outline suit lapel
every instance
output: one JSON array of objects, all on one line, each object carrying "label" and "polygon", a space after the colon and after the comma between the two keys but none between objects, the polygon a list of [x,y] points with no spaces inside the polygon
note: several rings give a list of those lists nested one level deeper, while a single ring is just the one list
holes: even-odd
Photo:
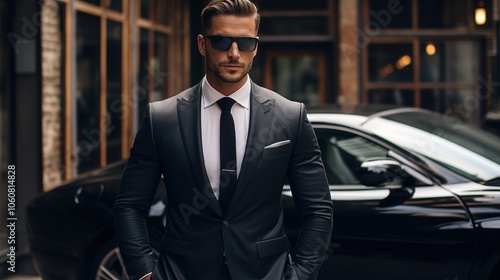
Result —
[{"label": "suit lapel", "polygon": [[264,93],[252,82],[252,88],[250,108],[250,119],[249,130],[245,153],[237,183],[236,189],[229,208],[237,201],[247,186],[254,172],[269,137],[273,137],[270,128],[271,121],[274,115],[274,99],[271,99]]},{"label": "suit lapel", "polygon": [[209,206],[218,214],[222,216],[222,212],[219,205],[218,201],[215,196],[212,189],[205,169],[202,149],[200,112],[201,108],[201,84],[198,85],[187,91],[186,94],[182,94],[177,100],[178,120],[180,125],[180,129],[185,149],[191,169],[191,171],[195,179],[199,189],[208,199]]}]

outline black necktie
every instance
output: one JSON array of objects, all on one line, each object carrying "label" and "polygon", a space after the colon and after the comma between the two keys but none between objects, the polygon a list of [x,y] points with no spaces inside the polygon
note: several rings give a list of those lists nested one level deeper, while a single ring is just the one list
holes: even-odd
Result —
[{"label": "black necktie", "polygon": [[225,214],[235,190],[237,179],[237,174],[236,169],[237,165],[236,160],[236,141],[233,117],[231,114],[231,108],[235,102],[232,98],[224,97],[217,101],[218,104],[222,111],[220,121],[220,159],[221,169],[219,189],[219,203],[224,214]]}]

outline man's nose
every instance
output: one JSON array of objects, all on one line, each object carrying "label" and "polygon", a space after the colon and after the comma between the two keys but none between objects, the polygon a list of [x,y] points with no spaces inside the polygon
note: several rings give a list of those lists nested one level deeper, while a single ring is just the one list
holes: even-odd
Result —
[{"label": "man's nose", "polygon": [[239,51],[237,42],[232,42],[231,46],[228,51],[228,58],[239,58],[240,54],[240,51]]}]

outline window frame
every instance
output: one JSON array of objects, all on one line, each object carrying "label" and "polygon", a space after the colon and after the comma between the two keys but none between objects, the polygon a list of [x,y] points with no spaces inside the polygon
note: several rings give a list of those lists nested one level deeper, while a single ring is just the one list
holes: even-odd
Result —
[{"label": "window frame", "polygon": [[[413,107],[422,107],[422,91],[431,89],[438,90],[476,90],[478,86],[478,82],[469,83],[455,82],[425,82],[420,80],[420,48],[421,44],[429,42],[439,42],[468,41],[479,42],[482,54],[487,53],[487,42],[494,38],[494,33],[493,29],[476,28],[472,14],[469,12],[467,28],[462,30],[451,28],[418,28],[418,5],[420,0],[415,0],[411,2],[412,8],[412,13],[411,28],[403,28],[399,29],[391,28],[379,28],[376,33],[371,33],[367,32],[366,27],[370,20],[370,0],[361,0],[362,18],[360,31],[365,33],[359,35],[361,42],[362,50],[360,54],[361,64],[360,75],[361,73],[361,89],[360,96],[361,104],[369,104],[369,90],[386,89],[411,90],[414,92],[413,101]],[[410,67],[413,67],[413,81],[409,82],[370,82],[368,64],[369,66],[369,55],[368,48],[370,44],[405,44],[412,43],[412,62]],[[480,55],[479,70],[478,75],[483,76],[490,67],[489,62],[485,55]],[[473,0],[467,0],[467,9],[472,10],[474,6]],[[482,111],[486,105],[484,100],[480,100]]]},{"label": "window frame", "polygon": [[[80,155],[77,139],[76,89],[76,40],[77,12],[99,17],[100,21],[100,62],[98,119],[99,139],[100,146],[99,157],[99,168],[113,163],[107,161],[107,109],[106,105],[107,89],[107,32],[109,20],[121,24],[121,57],[122,61],[121,76],[121,160],[127,158],[140,121],[137,116],[137,102],[134,96],[138,89],[138,76],[137,66],[139,54],[137,31],[143,28],[151,30],[152,35],[156,32],[167,34],[169,49],[165,54],[165,62],[167,73],[172,73],[175,68],[178,75],[168,75],[167,87],[162,94],[162,98],[170,97],[189,86],[190,78],[189,72],[190,54],[188,47],[190,43],[188,36],[190,26],[189,15],[189,5],[180,0],[151,0],[151,15],[159,12],[154,9],[155,5],[163,4],[166,20],[166,24],[161,24],[150,19],[144,19],[140,17],[140,0],[121,0],[121,9],[111,9],[111,1],[101,0],[98,6],[82,0],[55,0],[57,4],[64,7],[57,12],[62,16],[62,38],[61,45],[63,52],[61,53],[62,59],[61,96],[62,104],[61,125],[60,132],[62,160],[60,165],[59,176],[63,182],[79,177],[89,172],[78,173],[78,166]],[[55,186],[44,185],[44,189],[49,190]],[[174,55],[175,51],[180,51],[178,56]],[[149,89],[147,95],[152,95]]]},{"label": "window frame", "polygon": [[[107,33],[108,19],[121,24],[122,46],[121,44],[122,56],[121,86],[122,90],[122,116],[128,116],[130,107],[126,101],[130,95],[130,89],[127,85],[127,77],[129,72],[130,62],[128,58],[129,24],[127,17],[129,10],[129,0],[122,0],[122,13],[111,9],[107,5],[109,1],[101,1],[101,5],[97,6],[80,0],[70,0],[66,12],[72,13],[80,12],[95,16],[100,18],[100,58],[99,117],[99,136],[100,150],[99,167],[107,166],[107,124],[106,120],[107,108]],[[75,114],[76,110],[76,98],[73,93],[76,88],[75,82],[76,80],[76,66],[77,62],[72,48],[66,48],[66,58],[71,57],[65,60],[67,71],[73,72],[65,76],[65,84],[68,84],[70,91],[66,90],[65,105],[66,119],[64,120],[65,126],[65,161],[66,170],[64,179],[68,180],[76,175],[80,175],[77,170],[74,156],[79,157],[78,150],[78,146],[76,142],[76,132],[71,128],[70,124],[76,125],[77,114]],[[121,129],[122,149],[121,153],[123,159],[128,151],[128,142],[124,139],[128,139],[130,120],[122,117]],[[75,26],[66,26],[66,30],[76,30],[77,18],[65,15]],[[74,40],[75,33],[66,33],[66,40]],[[77,153],[72,152],[68,153],[67,151],[74,151],[75,149]],[[71,76],[75,79],[66,79]],[[79,161],[77,157],[76,164]],[[66,42],[70,44],[73,42]]]},{"label": "window frame", "polygon": [[290,18],[296,18],[299,22],[302,16],[311,16],[324,17],[328,23],[328,30],[327,34],[321,35],[310,35],[306,34],[294,35],[265,35],[259,34],[260,41],[259,46],[259,50],[260,56],[256,58],[257,63],[254,62],[255,71],[259,71],[261,74],[257,76],[256,82],[261,83],[266,87],[272,90],[275,90],[273,86],[272,59],[280,55],[295,56],[301,56],[307,54],[319,57],[318,74],[318,105],[322,105],[327,104],[330,100],[334,100],[335,96],[328,94],[328,92],[336,92],[332,89],[336,88],[336,78],[332,79],[326,77],[337,77],[338,69],[329,65],[333,65],[336,58],[335,51],[336,53],[335,45],[338,39],[337,36],[338,22],[336,17],[338,8],[338,0],[324,0],[327,8],[326,10],[309,10],[305,11],[293,10],[272,10],[258,9],[261,16],[261,21],[267,18],[279,17]]}]

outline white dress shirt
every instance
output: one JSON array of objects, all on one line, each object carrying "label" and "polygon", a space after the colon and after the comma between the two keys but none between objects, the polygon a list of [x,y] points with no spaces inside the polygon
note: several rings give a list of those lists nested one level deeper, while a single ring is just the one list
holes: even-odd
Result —
[{"label": "white dress shirt", "polygon": [[[218,100],[226,96],[214,89],[205,77],[202,82],[201,119],[201,127],[203,154],[206,171],[209,178],[212,189],[216,197],[219,198],[220,166],[220,122],[221,110],[216,103]],[[235,125],[236,145],[237,176],[239,176],[246,146],[249,126],[250,114],[250,95],[251,87],[250,78],[248,77],[247,82],[238,90],[228,96],[236,101],[231,110]]]}]

